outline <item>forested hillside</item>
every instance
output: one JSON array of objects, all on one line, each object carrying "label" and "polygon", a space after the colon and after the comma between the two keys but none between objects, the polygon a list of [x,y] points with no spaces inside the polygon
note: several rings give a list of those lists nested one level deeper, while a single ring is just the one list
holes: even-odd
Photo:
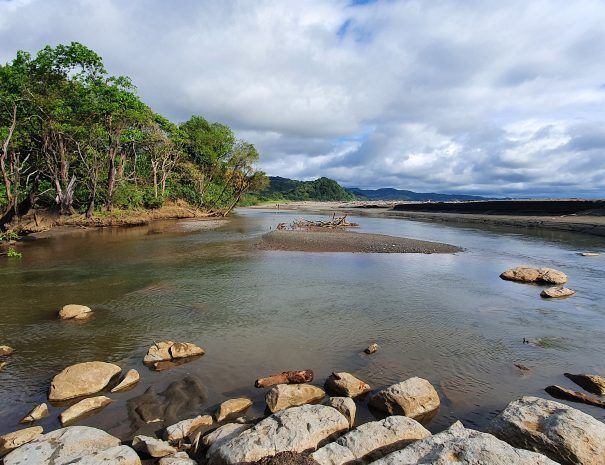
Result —
[{"label": "forested hillside", "polygon": [[257,200],[266,201],[278,201],[282,200],[303,201],[307,200],[324,201],[340,201],[355,200],[355,196],[340,185],[335,181],[325,177],[319,178],[313,181],[301,181],[278,177],[269,177],[269,185],[264,189],[256,193]]},{"label": "forested hillside", "polygon": [[21,50],[11,62],[0,66],[0,166],[2,177],[0,192],[0,228],[16,215],[23,215],[35,205],[58,210],[62,214],[84,213],[88,216],[113,209],[156,208],[171,200],[183,200],[196,207],[228,213],[247,191],[263,189],[267,181],[265,175],[253,166],[260,156],[253,145],[237,138],[227,125],[207,121],[201,116],[193,116],[183,124],[177,124],[155,112],[139,98],[130,78],[108,74],[101,57],[84,45],[74,42],[69,45],[47,46],[34,56]]}]

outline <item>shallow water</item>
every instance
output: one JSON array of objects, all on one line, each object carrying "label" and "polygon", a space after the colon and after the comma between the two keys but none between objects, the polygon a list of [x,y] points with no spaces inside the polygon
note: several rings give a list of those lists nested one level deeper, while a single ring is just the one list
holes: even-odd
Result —
[{"label": "shallow water", "polygon": [[[23,259],[0,260],[0,343],[16,348],[8,367],[0,373],[0,434],[18,428],[18,421],[38,402],[45,401],[50,379],[68,364],[92,360],[108,361],[139,370],[143,378],[135,390],[109,395],[115,403],[80,423],[102,427],[126,440],[137,431],[156,431],[162,424],[140,425],[134,404],[170,401],[170,420],[213,410],[218,403],[233,396],[251,396],[255,402],[250,417],[263,413],[263,391],[253,388],[255,378],[282,370],[312,368],[320,386],[331,371],[350,371],[377,388],[414,376],[428,378],[438,389],[443,406],[428,428],[437,432],[459,418],[468,426],[481,428],[512,399],[522,395],[548,396],[542,389],[552,383],[574,388],[563,372],[605,372],[605,256],[583,258],[576,253],[585,250],[605,250],[605,240],[593,236],[546,231],[452,226],[390,218],[358,217],[362,231],[444,242],[464,247],[466,251],[451,255],[315,253],[260,251],[254,245],[262,233],[301,214],[242,209],[230,223],[215,230],[200,230],[196,221],[166,222],[144,227],[95,230],[30,242],[22,246]],[[539,298],[540,287],[503,281],[498,276],[504,269],[523,264],[554,267],[566,272],[577,295],[569,299],[550,301]],[[167,371],[153,372],[143,366],[142,357],[154,340],[192,341],[207,349],[204,357]],[[84,324],[57,321],[56,311],[66,303],[82,303],[95,309],[95,317]],[[47,430],[58,427],[59,406],[52,406],[50,416],[40,423]],[[358,423],[374,418],[364,399],[358,401]],[[571,404],[605,421],[605,410],[580,404]],[[179,390],[168,385],[189,376],[198,381]],[[382,348],[370,357],[361,352],[373,340]],[[520,362],[532,369],[525,373],[513,365]],[[539,345],[522,344],[523,338],[542,341]]]}]

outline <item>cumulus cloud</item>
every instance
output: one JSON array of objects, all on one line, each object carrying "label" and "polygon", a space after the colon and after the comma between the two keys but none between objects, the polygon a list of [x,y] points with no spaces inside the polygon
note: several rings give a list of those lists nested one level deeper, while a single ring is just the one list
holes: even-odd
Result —
[{"label": "cumulus cloud", "polygon": [[0,60],[8,62],[19,48],[33,52],[45,45],[77,40],[100,52],[112,73],[131,75],[142,97],[157,110],[179,122],[196,113],[226,123],[261,149],[262,166],[269,174],[308,179],[328,175],[352,187],[395,187],[414,190],[532,196],[605,196],[605,61],[605,6],[600,0],[470,1],[387,1],[309,0],[305,2],[226,0],[164,2],[160,0],[70,0],[0,0]]}]

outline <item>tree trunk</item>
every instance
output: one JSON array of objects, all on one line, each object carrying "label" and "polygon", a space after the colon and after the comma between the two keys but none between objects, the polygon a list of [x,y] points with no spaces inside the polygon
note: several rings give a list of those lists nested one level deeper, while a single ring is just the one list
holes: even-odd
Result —
[{"label": "tree trunk", "polygon": [[227,210],[223,213],[223,217],[226,217],[235,207],[240,200],[244,192],[244,190],[240,190],[235,200]]},{"label": "tree trunk", "polygon": [[105,206],[107,211],[111,211],[113,206],[113,196],[115,188],[116,176],[116,168],[115,161],[116,155],[115,151],[111,148],[109,159],[109,165],[107,191],[107,197]]},{"label": "tree trunk", "polygon": [[314,374],[312,370],[303,370],[299,371],[288,371],[262,378],[257,379],[255,383],[255,387],[260,388],[264,388],[279,384],[295,384],[308,383],[313,380]]}]

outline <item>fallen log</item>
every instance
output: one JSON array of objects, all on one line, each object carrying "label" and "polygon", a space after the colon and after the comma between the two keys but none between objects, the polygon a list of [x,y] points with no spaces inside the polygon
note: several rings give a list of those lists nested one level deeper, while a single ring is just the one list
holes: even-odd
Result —
[{"label": "fallen log", "polygon": [[555,398],[579,402],[603,408],[605,408],[605,401],[598,399],[592,397],[577,391],[570,390],[557,385],[551,385],[546,388],[545,391]]},{"label": "fallen log", "polygon": [[309,369],[305,370],[297,371],[288,371],[268,376],[264,378],[260,378],[255,381],[255,387],[262,388],[270,387],[279,384],[299,384],[311,382],[314,376],[313,371]]}]

